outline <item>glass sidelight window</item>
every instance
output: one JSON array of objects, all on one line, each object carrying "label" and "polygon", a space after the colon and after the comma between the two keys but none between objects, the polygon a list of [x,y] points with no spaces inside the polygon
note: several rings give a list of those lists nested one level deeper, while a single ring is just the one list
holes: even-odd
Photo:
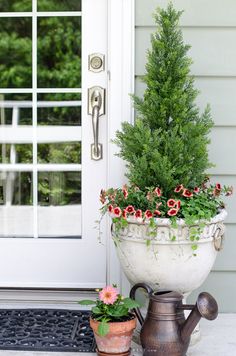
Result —
[{"label": "glass sidelight window", "polygon": [[0,237],[57,238],[81,238],[81,155],[82,143],[81,96],[81,1],[77,0],[13,0],[0,2]]}]

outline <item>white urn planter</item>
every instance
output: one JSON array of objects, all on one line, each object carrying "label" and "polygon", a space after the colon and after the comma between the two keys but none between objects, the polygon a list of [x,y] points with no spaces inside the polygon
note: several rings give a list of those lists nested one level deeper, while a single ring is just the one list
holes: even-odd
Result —
[{"label": "white urn planter", "polygon": [[[118,237],[113,226],[112,233],[115,240],[116,250],[123,270],[131,285],[141,282],[149,284],[154,290],[161,289],[177,291],[183,294],[185,299],[193,291],[202,285],[209,274],[217,257],[218,251],[222,249],[222,243],[224,231],[224,221],[227,215],[227,211],[223,210],[208,222],[207,222],[197,241],[198,248],[195,252],[196,256],[193,255],[193,251],[191,247],[193,243],[190,239],[189,228],[182,219],[177,221],[178,227],[173,229],[168,218],[157,220],[157,230],[156,235],[151,237],[148,233],[148,224],[136,223],[131,217],[128,227],[118,231]],[[193,335],[191,343],[193,344],[199,340],[200,337],[199,326]],[[146,239],[151,239],[151,244],[147,246]]]},{"label": "white urn planter", "polygon": [[[144,282],[150,285],[155,289],[165,289],[177,291],[181,293],[186,297],[194,290],[198,288],[206,279],[212,268],[218,252],[222,247],[222,242],[224,231],[224,221],[227,215],[226,211],[223,210],[208,222],[201,233],[197,242],[198,247],[196,251],[196,256],[193,255],[193,251],[191,247],[193,244],[189,237],[189,228],[182,219],[177,221],[178,227],[172,229],[169,218],[158,219],[156,236],[152,236],[148,235],[148,223],[142,224],[133,221],[131,217],[128,227],[120,230],[118,239],[113,227],[112,235],[116,242],[116,249],[123,270],[127,278],[132,285],[140,282]],[[146,239],[151,239],[151,244],[147,246]],[[174,236],[176,241],[172,241]]]}]

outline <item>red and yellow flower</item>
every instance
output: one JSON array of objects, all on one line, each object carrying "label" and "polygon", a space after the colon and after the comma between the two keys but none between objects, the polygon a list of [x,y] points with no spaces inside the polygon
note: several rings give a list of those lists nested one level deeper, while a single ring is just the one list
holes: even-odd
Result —
[{"label": "red and yellow flower", "polygon": [[128,214],[134,214],[135,212],[135,210],[133,206],[131,205],[130,205],[125,208],[127,209],[125,209]]},{"label": "red and yellow flower", "polygon": [[173,199],[169,199],[167,202],[167,206],[170,207],[170,208],[175,206],[176,205],[176,201]]},{"label": "red and yellow flower", "polygon": [[122,187],[122,191],[125,199],[127,199],[128,195],[127,185],[125,185]]},{"label": "red and yellow flower", "polygon": [[157,209],[156,209],[153,214],[155,216],[160,216],[163,214]]},{"label": "red and yellow flower", "polygon": [[142,211],[143,210],[139,209],[135,212],[135,217],[138,218],[142,218]]},{"label": "red and yellow flower", "polygon": [[174,191],[174,192],[178,193],[182,191],[184,188],[182,184],[181,185],[177,185]]},{"label": "red and yellow flower", "polygon": [[159,198],[162,194],[161,189],[158,187],[156,187],[154,191],[154,192]]},{"label": "red and yellow flower", "polygon": [[186,189],[184,189],[182,195],[185,197],[192,197],[193,195],[193,194],[190,190]]},{"label": "red and yellow flower", "polygon": [[169,216],[173,216],[177,215],[178,211],[178,209],[174,208],[170,208],[172,209],[169,209],[167,213]]},{"label": "red and yellow flower", "polygon": [[108,211],[109,213],[113,213],[113,209],[114,209],[112,205],[110,204],[108,207]]},{"label": "red and yellow flower", "polygon": [[113,210],[113,215],[114,213],[115,217],[120,217],[122,214],[122,209],[121,211],[120,207],[115,207]]},{"label": "red and yellow flower", "polygon": [[144,214],[145,218],[147,219],[151,219],[153,216],[152,212],[150,210],[146,210]]}]

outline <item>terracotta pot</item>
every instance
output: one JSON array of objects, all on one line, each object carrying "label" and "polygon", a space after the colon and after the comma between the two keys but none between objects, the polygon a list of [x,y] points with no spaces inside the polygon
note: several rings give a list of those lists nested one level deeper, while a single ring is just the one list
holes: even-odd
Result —
[{"label": "terracotta pot", "polygon": [[109,354],[109,355],[116,354],[123,356],[129,355],[129,351],[131,346],[131,341],[133,332],[136,326],[137,322],[135,316],[131,320],[120,322],[109,322],[109,333],[105,336],[99,336],[98,331],[99,322],[91,318],[90,319],[90,325],[93,330],[98,349],[98,355]]},{"label": "terracotta pot", "polygon": [[128,352],[116,353],[112,353],[108,352],[110,353],[101,352],[97,349],[96,348],[97,355],[100,356],[109,356],[113,355],[118,356],[129,356],[131,352],[131,350],[126,351]]}]

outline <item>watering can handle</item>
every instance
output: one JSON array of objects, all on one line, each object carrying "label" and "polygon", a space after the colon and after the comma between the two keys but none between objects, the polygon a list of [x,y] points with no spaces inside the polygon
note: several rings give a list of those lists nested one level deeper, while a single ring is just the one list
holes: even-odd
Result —
[{"label": "watering can handle", "polygon": [[[134,285],[130,291],[130,298],[135,300],[135,296],[137,289],[141,288],[145,290],[148,294],[149,295],[153,293],[153,289],[148,285],[144,283],[138,283]],[[141,325],[142,326],[144,322],[144,319],[139,308],[137,307],[138,308],[134,308],[133,310],[139,321]]]}]

